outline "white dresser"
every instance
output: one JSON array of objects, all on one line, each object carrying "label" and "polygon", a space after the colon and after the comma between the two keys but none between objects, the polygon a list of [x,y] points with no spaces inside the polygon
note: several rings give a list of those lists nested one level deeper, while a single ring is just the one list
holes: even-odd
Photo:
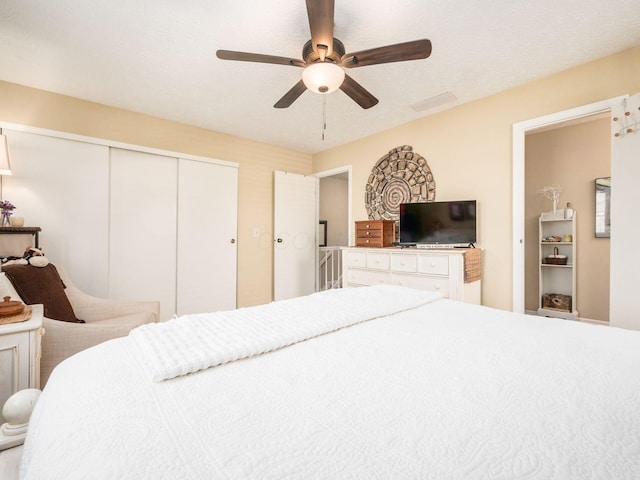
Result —
[{"label": "white dresser", "polygon": [[392,284],[439,292],[446,298],[477,304],[481,304],[481,249],[425,249],[392,247],[386,248],[343,247],[342,251],[343,259],[343,287],[350,287],[383,284]]}]

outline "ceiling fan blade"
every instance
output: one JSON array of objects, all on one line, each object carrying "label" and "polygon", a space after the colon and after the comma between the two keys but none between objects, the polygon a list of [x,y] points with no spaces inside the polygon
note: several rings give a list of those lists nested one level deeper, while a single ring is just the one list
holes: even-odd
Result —
[{"label": "ceiling fan blade", "polygon": [[216,53],[217,57],[224,60],[228,60],[252,62],[272,64],[288,65],[300,67],[305,67],[306,65],[302,60],[284,57],[260,54],[223,50],[218,50]]},{"label": "ceiling fan blade", "polygon": [[365,110],[372,107],[378,103],[378,99],[376,98],[362,86],[349,76],[345,75],[344,81],[339,88]]},{"label": "ceiling fan blade", "polygon": [[432,49],[432,45],[429,39],[423,39],[414,41],[375,48],[358,52],[345,54],[342,58],[342,66],[350,68],[379,64],[412,60],[423,59],[430,56]]},{"label": "ceiling fan blade", "polygon": [[[334,0],[306,0],[307,11],[310,27],[313,50],[320,55],[321,61],[324,61],[325,55],[330,55],[333,49],[334,13]],[[322,48],[318,48],[319,44],[327,47],[323,53]]]},{"label": "ceiling fan blade", "polygon": [[295,85],[273,106],[276,108],[285,108],[289,107],[292,103],[304,93],[307,88],[302,80],[301,80]]}]

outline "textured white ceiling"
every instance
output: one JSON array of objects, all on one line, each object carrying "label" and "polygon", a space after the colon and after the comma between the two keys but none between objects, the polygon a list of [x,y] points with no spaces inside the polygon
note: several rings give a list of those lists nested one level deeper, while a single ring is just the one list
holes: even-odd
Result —
[{"label": "textured white ceiling", "polygon": [[[433,42],[433,54],[426,60],[371,66],[349,70],[349,74],[381,101],[374,108],[363,110],[339,90],[327,97],[327,132],[322,141],[322,96],[307,91],[288,109],[273,109],[273,104],[300,79],[301,69],[285,66],[225,61],[214,56],[217,48],[300,58],[302,46],[310,37],[304,0],[0,0],[0,79],[310,153],[325,150],[460,104],[623,50],[640,44],[640,0],[392,0],[335,0],[335,33],[349,52],[428,37]],[[454,93],[457,102],[418,113],[409,106],[448,91]]]}]

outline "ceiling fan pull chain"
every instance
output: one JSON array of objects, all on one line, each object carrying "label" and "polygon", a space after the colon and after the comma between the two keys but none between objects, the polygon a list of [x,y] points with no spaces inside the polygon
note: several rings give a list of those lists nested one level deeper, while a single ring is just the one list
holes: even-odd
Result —
[{"label": "ceiling fan pull chain", "polygon": [[327,95],[323,94],[322,96],[323,100],[323,105],[322,122],[323,126],[322,127],[322,138],[323,142],[325,140],[326,122],[326,99]]}]

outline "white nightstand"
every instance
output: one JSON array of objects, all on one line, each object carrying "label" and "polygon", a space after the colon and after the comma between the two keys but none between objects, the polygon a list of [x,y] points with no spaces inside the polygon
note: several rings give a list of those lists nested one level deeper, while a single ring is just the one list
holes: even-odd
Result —
[{"label": "white nightstand", "polygon": [[[33,305],[31,318],[27,321],[4,325],[0,325],[0,411],[7,399],[17,391],[29,388],[40,388],[41,337],[44,333],[43,328],[43,305]],[[0,413],[0,424],[6,421]]]},{"label": "white nightstand", "polygon": [[0,478],[4,480],[18,480],[19,476],[19,467],[24,446],[20,445],[9,449],[0,451]]}]

